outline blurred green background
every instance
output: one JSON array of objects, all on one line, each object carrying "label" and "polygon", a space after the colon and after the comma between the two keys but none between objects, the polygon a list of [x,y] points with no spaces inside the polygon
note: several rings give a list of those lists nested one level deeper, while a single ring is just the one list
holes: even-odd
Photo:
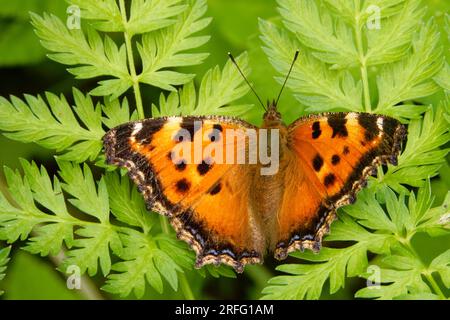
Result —
[{"label": "blurred green background", "polygon": [[[29,21],[29,11],[38,13],[51,12],[65,20],[67,5],[63,0],[0,0],[0,95],[6,97],[13,95],[21,96],[25,93],[36,95],[48,91],[58,94],[63,93],[70,101],[72,87],[76,86],[86,93],[94,87],[93,81],[79,81],[74,79],[63,66],[47,59],[45,50],[41,47]],[[264,100],[275,97],[280,87],[274,80],[275,73],[262,50],[258,27],[258,18],[268,19],[274,22],[278,22],[275,0],[208,0],[209,9],[208,16],[213,17],[213,22],[207,29],[207,33],[212,36],[211,41],[200,50],[204,52],[210,52],[210,56],[204,64],[188,69],[197,75],[197,83],[208,69],[218,64],[223,66],[226,61],[228,50],[237,55],[244,51],[248,51],[252,70],[250,80]],[[30,255],[18,248],[20,244],[13,245],[12,258],[2,287],[6,292],[2,299],[75,299],[88,297],[85,293],[66,290],[65,277],[56,270],[55,262],[49,259]],[[190,282],[194,284],[194,295],[203,298],[258,298],[268,278],[274,275],[274,262],[269,261],[263,266],[252,266],[237,280],[227,279],[201,278],[196,273],[188,274]],[[0,165],[18,168],[18,158],[22,157],[45,165],[51,174],[55,172],[55,164],[52,152],[41,148],[33,144],[24,144],[8,140],[0,135]],[[434,16],[441,29],[442,41],[446,47],[447,58],[449,58],[449,40],[444,27],[444,14],[449,11],[449,0],[425,0],[428,10],[428,17]],[[444,250],[445,242],[450,242],[450,238],[431,239],[427,237],[416,239],[418,250],[429,258]],[[450,169],[448,164],[441,169],[441,176],[433,180],[433,192],[436,196],[436,204],[441,203],[446,193],[450,188]],[[280,101],[280,109],[285,118],[293,119],[302,113],[302,108],[287,90]],[[256,99],[249,93],[242,101],[256,105],[254,109],[243,117],[247,120],[259,125],[263,111],[256,103]],[[331,298],[352,298],[352,294],[363,282],[356,279],[350,281],[346,287]],[[157,101],[161,90],[145,86],[143,90],[147,111],[153,101]],[[145,298],[182,298],[181,293],[176,293],[167,288],[162,296],[148,290]],[[443,95],[436,95],[421,101],[436,105]],[[0,190],[5,189],[4,176],[0,172]],[[101,295],[105,298],[114,298],[94,290],[90,294]],[[101,279],[93,279],[93,283],[101,284]],[[129,101],[135,101],[131,95]]]}]

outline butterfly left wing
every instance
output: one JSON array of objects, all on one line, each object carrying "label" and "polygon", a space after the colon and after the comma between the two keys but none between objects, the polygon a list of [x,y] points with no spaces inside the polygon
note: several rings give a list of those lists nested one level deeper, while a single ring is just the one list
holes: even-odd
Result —
[{"label": "butterfly left wing", "polygon": [[308,248],[316,251],[320,250],[321,241],[335,217],[335,211],[338,207],[353,203],[357,192],[363,187],[368,176],[376,172],[377,165],[387,163],[396,164],[401,145],[405,135],[405,128],[396,120],[388,117],[363,113],[330,113],[302,118],[288,127],[288,170],[285,181],[285,192],[278,215],[278,227],[275,244],[275,258],[284,259],[288,253],[298,249]]},{"label": "butterfly left wing", "polygon": [[[244,131],[254,129],[250,124],[233,118],[209,116],[211,117],[169,117],[149,119],[128,123],[113,129],[106,134],[104,141],[107,162],[128,169],[130,177],[137,185],[139,190],[143,195],[149,209],[168,216],[179,238],[187,242],[197,253],[197,268],[209,263],[226,263],[242,273],[244,264],[261,262],[263,249],[260,231],[251,224],[254,219],[249,203],[249,182],[252,175],[251,166],[237,163],[236,159],[227,162],[227,157],[233,153],[234,158],[247,146]],[[222,151],[222,161],[211,162],[211,158],[204,155],[208,147],[212,155],[217,155],[210,146]],[[236,132],[236,136],[229,138],[228,130]]]}]

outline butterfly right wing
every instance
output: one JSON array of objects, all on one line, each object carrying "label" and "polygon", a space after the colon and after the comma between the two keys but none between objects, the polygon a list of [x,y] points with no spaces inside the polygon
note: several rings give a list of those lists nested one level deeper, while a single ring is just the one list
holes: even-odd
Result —
[{"label": "butterfly right wing", "polygon": [[401,145],[406,133],[404,126],[394,119],[378,115],[363,113],[331,113],[302,118],[289,126],[289,162],[285,185],[285,193],[278,216],[279,226],[275,248],[275,256],[280,259],[285,258],[289,252],[299,249],[308,248],[318,252],[323,236],[328,230],[329,226],[335,217],[335,210],[340,207],[355,202],[356,193],[365,185],[366,178],[375,171],[378,165],[387,163],[396,164]]}]

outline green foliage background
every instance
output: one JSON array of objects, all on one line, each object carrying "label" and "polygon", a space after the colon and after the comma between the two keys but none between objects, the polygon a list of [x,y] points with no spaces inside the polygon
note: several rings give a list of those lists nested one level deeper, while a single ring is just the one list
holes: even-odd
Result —
[{"label": "green foliage background", "polygon": [[[0,243],[0,289],[4,290],[3,299],[145,298],[149,299],[196,298],[275,298],[282,299],[363,297],[368,298],[450,298],[450,235],[440,227],[439,218],[448,213],[450,178],[448,155],[448,97],[438,85],[449,90],[449,71],[436,62],[443,48],[443,55],[449,62],[449,4],[445,1],[407,1],[409,9],[393,34],[394,46],[378,48],[378,54],[367,60],[370,91],[379,93],[385,100],[364,96],[358,66],[353,65],[352,54],[359,55],[358,49],[340,45],[339,38],[334,42],[321,41],[304,31],[311,27],[300,23],[314,22],[314,7],[303,7],[304,18],[289,7],[297,1],[279,1],[284,10],[277,12],[277,1],[255,0],[209,0],[206,14],[194,18],[200,31],[188,45],[189,55],[161,62],[152,58],[185,26],[170,27],[159,34],[137,39],[146,72],[140,88],[146,115],[155,114],[237,114],[258,125],[263,111],[258,107],[239,76],[226,59],[228,50],[240,57],[239,62],[263,98],[275,98],[279,87],[276,78],[285,74],[296,48],[303,52],[279,106],[287,123],[304,114],[320,111],[373,110],[411,122],[409,141],[398,168],[391,168],[370,182],[370,189],[361,193],[357,204],[340,211],[340,221],[333,224],[327,247],[320,254],[296,253],[282,266],[268,257],[264,266],[249,266],[241,276],[226,268],[192,271],[192,253],[170,233],[164,220],[146,212],[140,197],[128,179],[107,168],[108,173],[103,176],[102,159],[97,159],[104,125],[111,127],[139,116],[134,112],[135,96],[130,88],[126,93],[127,100],[112,102],[97,97],[111,94],[116,98],[131,86],[126,80],[110,81],[128,72],[114,67],[124,61],[126,53],[112,42],[122,43],[123,39],[113,32],[103,45],[92,28],[87,46],[96,47],[100,55],[72,56],[68,54],[69,40],[62,46],[57,40],[58,20],[42,13],[53,13],[65,22],[68,4],[63,1],[45,0],[0,1],[0,98],[0,128],[8,133],[0,137],[0,165],[9,167],[0,176],[0,215],[0,238],[13,244]],[[70,264],[79,264],[86,273],[83,291],[71,291],[66,288],[63,270]],[[368,255],[371,264],[382,267],[384,285],[380,291],[365,288]],[[347,0],[318,1],[320,14],[331,12],[345,21]],[[134,26],[137,34],[172,22],[163,19]],[[72,249],[64,263],[58,253],[63,242]],[[397,13],[389,5],[403,1],[370,1]],[[97,166],[79,166],[64,160],[96,162]],[[113,24],[97,22],[97,30],[114,30]],[[171,15],[181,22],[183,8],[175,8]],[[168,90],[186,83],[179,97]],[[403,82],[411,84],[410,91],[394,86]],[[87,62],[96,68],[80,68],[73,65]],[[43,46],[54,53],[49,57],[63,64],[47,59]],[[97,254],[89,260],[87,250],[93,248]],[[56,161],[52,150],[64,151]],[[333,70],[351,70],[336,77]],[[175,7],[192,1],[172,1]],[[72,0],[74,4],[84,5],[90,1]],[[169,73],[158,70],[167,67],[178,72]],[[28,232],[42,224],[40,230],[28,236]],[[412,50],[410,34],[417,34]],[[423,16],[423,21],[435,20],[421,26],[418,22]],[[47,133],[38,129],[53,124]],[[400,97],[393,95],[396,91],[408,93]],[[30,11],[39,15],[33,15],[33,27],[30,23]],[[405,56],[404,65],[394,63]],[[116,223],[109,223],[110,210]],[[328,71],[319,60],[328,62]],[[70,109],[71,105],[77,105],[75,114]],[[27,219],[13,220],[23,214]],[[81,42],[73,44],[77,52]],[[10,220],[17,224],[5,227]],[[104,104],[103,113],[97,102]],[[374,36],[373,43],[382,42]],[[344,108],[339,101],[348,102]]]}]

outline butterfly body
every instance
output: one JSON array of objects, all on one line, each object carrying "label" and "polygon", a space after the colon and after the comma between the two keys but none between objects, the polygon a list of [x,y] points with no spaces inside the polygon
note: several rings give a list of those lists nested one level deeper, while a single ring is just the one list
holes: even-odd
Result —
[{"label": "butterfly body", "polygon": [[[394,119],[378,115],[359,113],[333,113],[303,117],[286,127],[273,102],[268,108],[260,129],[237,118],[213,116],[199,117],[170,117],[150,119],[125,124],[111,130],[103,139],[108,163],[127,168],[131,177],[138,186],[150,209],[168,216],[179,238],[187,242],[197,254],[196,266],[225,263],[241,273],[246,264],[261,263],[266,252],[274,252],[276,259],[285,259],[290,252],[307,248],[317,252],[320,248],[323,236],[328,232],[338,207],[353,203],[357,192],[363,187],[368,176],[382,163],[395,163],[406,129]],[[202,152],[195,154],[199,146]]]}]

